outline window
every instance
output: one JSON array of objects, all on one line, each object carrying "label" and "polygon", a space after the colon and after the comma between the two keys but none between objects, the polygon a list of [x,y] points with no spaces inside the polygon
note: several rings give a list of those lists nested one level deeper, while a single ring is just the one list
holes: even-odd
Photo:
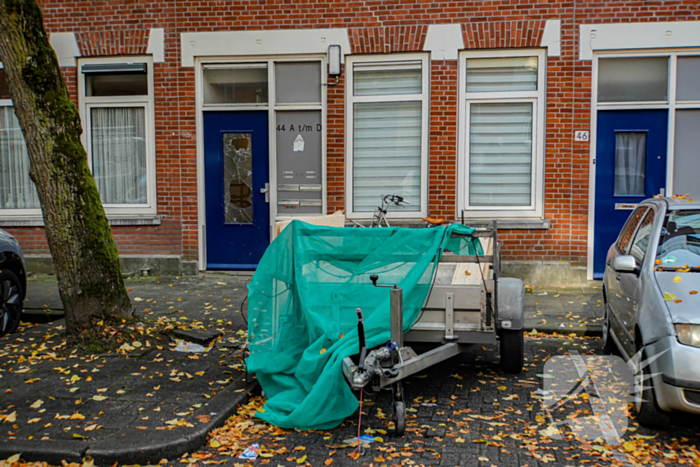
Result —
[{"label": "window", "polygon": [[614,192],[615,196],[645,196],[645,190],[646,136],[646,132],[616,132],[615,151],[615,173]]},{"label": "window", "polygon": [[630,215],[621,232],[617,242],[617,247],[622,254],[626,254],[627,250],[639,223],[648,208],[643,206],[635,209],[635,211]]},{"label": "window", "polygon": [[668,57],[626,57],[616,58],[601,58],[598,63],[598,102],[664,102],[668,100]]},{"label": "window", "polygon": [[105,209],[108,214],[156,214],[154,116],[153,91],[153,67],[151,58],[115,57],[96,59],[82,59],[78,62],[80,107],[84,130],[83,136],[89,162]]},{"label": "window", "polygon": [[22,131],[15,113],[5,78],[4,69],[0,68],[0,205],[0,209],[3,215],[40,215],[40,206],[36,189],[29,176],[30,164]]},{"label": "window", "polygon": [[403,196],[408,203],[407,207],[390,210],[388,216],[398,218],[421,217],[427,215],[427,170],[429,95],[429,75],[428,56],[421,54],[402,54],[394,56],[366,56],[348,57],[347,63],[348,77],[348,129],[347,186],[349,215],[358,218],[370,218],[384,195],[393,194]]},{"label": "window", "polygon": [[495,51],[462,52],[460,56],[460,139],[458,173],[458,216],[477,218],[494,217],[543,217],[542,189],[544,148],[544,104],[546,59],[544,50],[505,50]]},{"label": "window", "polygon": [[654,210],[650,208],[648,212],[641,223],[629,252],[634,258],[637,266],[641,266],[646,252],[648,248],[654,220]]}]

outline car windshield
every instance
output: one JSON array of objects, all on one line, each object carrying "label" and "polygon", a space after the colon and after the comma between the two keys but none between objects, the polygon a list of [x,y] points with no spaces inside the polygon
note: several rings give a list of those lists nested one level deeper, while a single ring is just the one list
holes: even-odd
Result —
[{"label": "car windshield", "polygon": [[657,255],[657,264],[659,269],[665,270],[669,269],[674,270],[687,268],[693,272],[700,272],[700,211],[690,210],[678,210],[669,212],[664,228],[661,233]]}]

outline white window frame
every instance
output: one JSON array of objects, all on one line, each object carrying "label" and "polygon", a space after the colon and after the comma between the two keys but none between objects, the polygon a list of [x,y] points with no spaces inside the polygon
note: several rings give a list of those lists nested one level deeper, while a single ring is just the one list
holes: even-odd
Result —
[{"label": "white window frame", "polygon": [[[0,218],[5,219],[28,218],[36,218],[38,219],[42,217],[42,213],[41,208],[17,209],[0,209]],[[14,107],[13,103],[11,99],[0,99],[0,107]],[[4,68],[3,64],[0,61],[0,69]]]},{"label": "white window frame", "polygon": [[[81,139],[86,151],[90,168],[92,171],[91,132],[89,113],[90,109],[96,107],[102,108],[109,107],[140,107],[144,109],[145,117],[147,190],[147,202],[143,204],[103,204],[106,214],[119,216],[130,215],[153,215],[157,214],[155,121],[153,60],[151,56],[119,56],[115,57],[79,58],[77,67],[79,111],[83,128]],[[145,63],[147,67],[148,94],[144,96],[116,96],[94,97],[86,96],[85,80],[87,75],[82,73],[82,66],[86,64],[110,64],[112,63]]]},{"label": "white window frame", "polygon": [[[518,49],[463,51],[459,53],[459,79],[458,140],[457,175],[457,217],[485,219],[498,218],[544,218],[544,160],[545,140],[546,78],[547,60],[546,49],[536,49]],[[531,174],[531,203],[527,206],[469,206],[469,178],[467,173],[469,166],[469,145],[470,107],[472,103],[528,103],[533,104],[533,142]],[[466,92],[466,64],[468,59],[487,58],[509,58],[512,57],[538,57],[537,91],[488,92]]]},{"label": "white window frame", "polygon": [[[421,209],[417,211],[404,211],[399,208],[389,210],[386,217],[390,219],[407,219],[422,218],[428,215],[428,178],[430,103],[430,65],[429,54],[423,53],[403,53],[399,54],[375,54],[346,56],[345,66],[347,83],[346,90],[346,182],[346,193],[345,202],[347,217],[353,219],[371,219],[375,212],[354,212],[353,174],[354,134],[354,103],[410,102],[421,102],[422,119],[421,142],[421,185],[420,189]],[[422,90],[421,94],[404,94],[380,96],[354,96],[354,64],[380,62],[404,62],[406,61],[421,61],[422,80],[421,85]],[[377,204],[381,202],[378,197]]]}]

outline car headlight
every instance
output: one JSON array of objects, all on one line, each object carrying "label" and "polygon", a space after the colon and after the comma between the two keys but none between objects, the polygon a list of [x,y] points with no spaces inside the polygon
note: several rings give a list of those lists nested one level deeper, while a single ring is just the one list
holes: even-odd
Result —
[{"label": "car headlight", "polygon": [[700,325],[690,324],[675,324],[678,336],[679,341],[683,344],[698,347],[700,347]]}]

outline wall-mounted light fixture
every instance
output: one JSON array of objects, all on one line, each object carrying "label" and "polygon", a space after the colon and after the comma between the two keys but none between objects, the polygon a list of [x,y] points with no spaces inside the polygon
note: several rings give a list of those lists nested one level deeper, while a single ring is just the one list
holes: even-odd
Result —
[{"label": "wall-mounted light fixture", "polygon": [[328,50],[328,74],[336,79],[333,85],[337,84],[339,80],[341,73],[341,45],[329,45]]}]

